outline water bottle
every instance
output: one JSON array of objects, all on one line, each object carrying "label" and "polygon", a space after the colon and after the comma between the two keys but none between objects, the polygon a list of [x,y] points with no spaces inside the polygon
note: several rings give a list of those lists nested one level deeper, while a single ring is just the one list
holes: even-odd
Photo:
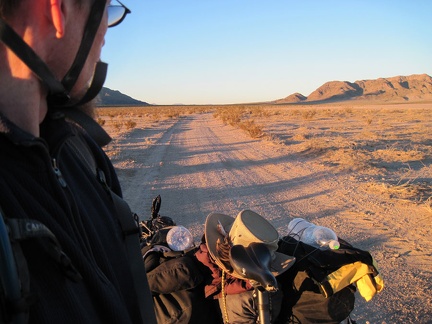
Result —
[{"label": "water bottle", "polygon": [[305,228],[312,226],[313,224],[309,222],[302,218],[295,218],[289,222],[288,227],[288,235],[294,238],[299,241],[300,241],[301,235],[302,235]]},{"label": "water bottle", "polygon": [[174,251],[182,251],[192,247],[193,243],[193,237],[189,230],[187,229],[183,226],[173,226],[168,232],[166,238],[168,246]]},{"label": "water bottle", "polygon": [[332,249],[336,250],[340,247],[337,236],[330,228],[325,227],[316,225],[305,220],[301,218],[294,218],[288,225],[288,235],[296,239],[314,247],[322,249]]}]

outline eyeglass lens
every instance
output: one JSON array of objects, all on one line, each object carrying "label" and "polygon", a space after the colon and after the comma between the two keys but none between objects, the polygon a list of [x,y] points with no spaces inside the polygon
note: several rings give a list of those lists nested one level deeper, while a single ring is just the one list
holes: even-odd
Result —
[{"label": "eyeglass lens", "polygon": [[108,6],[108,27],[112,27],[118,25],[123,20],[127,13],[127,11],[125,7],[116,5],[112,5]]}]

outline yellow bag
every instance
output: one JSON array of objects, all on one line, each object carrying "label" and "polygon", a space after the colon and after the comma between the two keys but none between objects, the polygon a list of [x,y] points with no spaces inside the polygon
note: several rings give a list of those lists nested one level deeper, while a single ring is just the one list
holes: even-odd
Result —
[{"label": "yellow bag", "polygon": [[330,296],[351,284],[356,284],[358,290],[360,294],[366,301],[370,301],[376,293],[380,292],[384,287],[383,279],[379,273],[378,273],[375,260],[373,260],[373,265],[368,265],[359,261],[349,264],[344,265],[337,270],[331,273],[322,281],[317,283],[321,292],[326,298]]}]

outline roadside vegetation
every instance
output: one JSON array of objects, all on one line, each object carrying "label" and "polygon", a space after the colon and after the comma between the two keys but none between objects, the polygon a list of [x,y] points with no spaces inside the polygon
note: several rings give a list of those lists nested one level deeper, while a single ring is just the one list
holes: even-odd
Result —
[{"label": "roadside vegetation", "polygon": [[217,108],[213,115],[215,118],[219,118],[224,124],[228,124],[232,126],[237,127],[248,133],[252,138],[258,138],[264,136],[263,126],[256,123],[254,118],[261,115],[265,110],[260,109],[260,107],[250,106],[226,106]]},{"label": "roadside vegetation", "polygon": [[205,106],[138,106],[134,107],[100,107],[96,109],[96,121],[102,126],[114,129],[116,134],[127,132],[141,125],[150,123],[152,125],[169,120],[174,120],[188,115],[207,112],[212,109],[211,107]]}]

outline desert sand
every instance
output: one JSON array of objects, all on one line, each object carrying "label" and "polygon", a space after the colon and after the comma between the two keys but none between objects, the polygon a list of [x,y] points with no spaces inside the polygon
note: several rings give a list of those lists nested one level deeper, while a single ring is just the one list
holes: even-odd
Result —
[{"label": "desert sand", "polygon": [[[189,229],[198,243],[203,232],[205,217],[213,211],[234,216],[243,209],[252,209],[267,218],[278,230],[281,236],[286,235],[288,222],[295,217],[302,217],[317,224],[332,228],[339,236],[357,247],[371,252],[384,279],[385,289],[367,303],[356,293],[356,306],[351,317],[359,323],[432,323],[432,206],[432,139],[430,132],[432,125],[432,103],[391,105],[353,104],[287,106],[196,107],[122,108],[98,109],[99,119],[114,140],[105,148],[119,174],[124,196],[141,219],[149,219],[152,199],[160,193],[162,200],[161,215],[168,216]],[[223,109],[239,112],[240,124],[219,118]],[[257,131],[247,132],[248,127]]]}]

